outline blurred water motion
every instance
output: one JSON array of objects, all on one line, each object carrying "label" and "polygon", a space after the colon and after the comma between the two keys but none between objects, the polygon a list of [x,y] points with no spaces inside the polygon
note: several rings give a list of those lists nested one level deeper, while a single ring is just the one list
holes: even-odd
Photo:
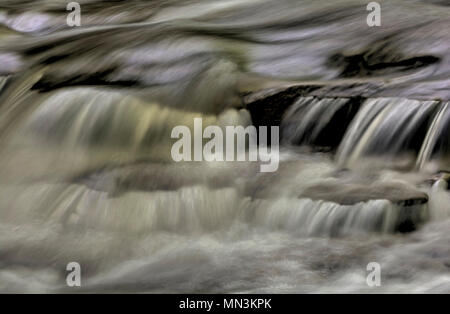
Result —
[{"label": "blurred water motion", "polygon": [[[81,1],[82,27],[69,28],[66,23],[66,1],[2,0],[0,12],[0,292],[70,292],[64,273],[67,263],[75,261],[82,265],[82,292],[373,292],[366,284],[366,265],[374,260],[382,265],[383,283],[377,292],[450,292],[450,232],[450,196],[448,192],[450,107],[450,7],[447,1],[382,1],[382,27],[368,28],[366,1],[347,0],[329,1],[247,0]],[[274,174],[260,174],[258,162],[172,162],[170,155],[172,127],[182,124],[192,128],[194,117],[203,117],[203,126],[251,125],[246,98],[261,90],[285,88],[292,86],[313,86],[316,93],[295,96],[278,122],[269,111],[259,110],[282,127],[281,168]]]}]

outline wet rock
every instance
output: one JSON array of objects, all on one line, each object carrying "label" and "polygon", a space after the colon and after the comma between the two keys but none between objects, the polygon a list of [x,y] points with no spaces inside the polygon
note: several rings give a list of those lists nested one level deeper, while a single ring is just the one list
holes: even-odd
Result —
[{"label": "wet rock", "polygon": [[428,195],[425,193],[403,185],[395,184],[384,184],[378,183],[365,185],[359,184],[336,184],[322,183],[322,184],[308,188],[299,196],[318,200],[322,200],[334,202],[343,205],[352,205],[361,202],[365,202],[370,200],[385,199],[397,205],[408,207],[421,204],[426,204],[428,201]]},{"label": "wet rock", "polygon": [[320,86],[310,86],[298,85],[285,88],[276,88],[263,90],[248,94],[243,97],[243,101],[246,107],[250,112],[254,126],[259,126],[280,125],[282,117],[287,108],[290,107],[297,98],[308,94]]},{"label": "wet rock", "polygon": [[310,187],[301,193],[300,198],[310,198],[314,200],[321,200],[333,202],[343,205],[351,205],[372,200],[387,200],[396,205],[388,210],[395,211],[392,213],[384,213],[393,219],[391,231],[403,233],[415,231],[418,227],[428,219],[428,209],[426,205],[428,202],[428,195],[425,193],[410,187],[403,185],[388,183],[379,183],[363,185],[361,184],[324,184]]},{"label": "wet rock", "polygon": [[431,186],[440,181],[447,185],[446,189],[449,189],[450,183],[450,172],[444,171],[439,171],[439,172],[435,174],[431,177],[425,181],[426,184]]},{"label": "wet rock", "polygon": [[[439,57],[427,55],[421,56],[410,56],[410,57],[398,55],[391,52],[385,55],[382,54],[378,55],[372,51],[369,50],[365,52],[348,56],[340,54],[336,54],[330,57],[329,64],[332,66],[338,66],[342,67],[341,74],[342,77],[370,76],[394,73],[401,71],[413,70],[439,62]],[[378,48],[377,45],[372,45],[374,46]]]},{"label": "wet rock", "polygon": [[233,186],[238,175],[246,174],[250,176],[256,173],[258,164],[246,162],[239,162],[239,165],[232,169],[222,165],[210,165],[204,162],[163,163],[145,162],[137,162],[133,164],[117,165],[108,165],[102,168],[86,172],[70,179],[69,181],[84,185],[90,189],[108,193],[109,197],[117,197],[129,191],[143,191],[147,192],[158,191],[175,191],[184,187],[196,185],[204,185],[211,189],[218,189]]}]

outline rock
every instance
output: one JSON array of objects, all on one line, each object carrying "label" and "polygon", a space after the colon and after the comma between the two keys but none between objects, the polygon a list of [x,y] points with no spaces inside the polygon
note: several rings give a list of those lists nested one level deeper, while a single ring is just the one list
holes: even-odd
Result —
[{"label": "rock", "polygon": [[147,192],[158,191],[175,191],[184,187],[199,185],[203,185],[211,189],[219,189],[233,186],[238,175],[249,176],[253,176],[257,171],[258,164],[249,162],[240,162],[239,165],[232,168],[219,164],[211,164],[205,162],[160,163],[144,161],[121,165],[106,165],[102,168],[91,170],[68,179],[69,182],[84,185],[88,188],[94,190],[108,193],[109,197],[117,197],[129,191],[143,191]]},{"label": "rock", "polygon": [[319,200],[323,200],[337,203],[343,205],[352,205],[361,202],[366,202],[370,200],[385,199],[399,206],[412,206],[420,204],[424,204],[428,202],[428,195],[425,193],[403,185],[395,184],[386,184],[378,183],[365,185],[359,184],[348,184],[342,183],[336,184],[322,183],[322,184],[308,188],[299,196]]},{"label": "rock", "polygon": [[[353,104],[362,104],[366,98],[393,97],[401,97],[420,100],[437,100],[444,101],[450,99],[450,91],[446,88],[448,81],[438,81],[432,84],[430,83],[418,82],[404,85],[374,79],[365,81],[353,79],[343,81],[339,81],[289,84],[291,85],[282,87],[265,89],[246,93],[242,98],[244,107],[250,111],[253,122],[256,126],[265,125],[280,125],[282,117],[286,110],[300,97],[306,97],[310,96],[322,98],[349,98]],[[420,89],[420,93],[416,91]]]},{"label": "rock", "polygon": [[437,182],[440,181],[447,184],[446,188],[444,189],[449,189],[450,181],[450,173],[446,171],[439,171],[439,172],[435,174],[424,182],[428,183],[426,184],[432,186]]},{"label": "rock", "polygon": [[366,202],[372,200],[388,200],[397,206],[388,210],[395,210],[394,215],[385,214],[391,216],[393,228],[390,231],[403,233],[415,231],[419,225],[425,222],[428,218],[428,208],[424,205],[428,203],[428,195],[425,193],[410,187],[403,185],[388,183],[379,183],[363,185],[364,184],[344,184],[346,183],[332,184],[327,183],[311,187],[302,192],[300,198],[310,198],[314,200],[321,200],[333,202],[343,205],[352,205],[361,202]]},{"label": "rock", "polygon": [[247,108],[250,112],[254,126],[263,126],[280,125],[282,116],[286,110],[298,97],[303,96],[320,87],[316,86],[294,85],[296,86],[292,86],[283,88],[275,88],[267,89],[248,94],[243,96],[243,100],[246,110]]}]

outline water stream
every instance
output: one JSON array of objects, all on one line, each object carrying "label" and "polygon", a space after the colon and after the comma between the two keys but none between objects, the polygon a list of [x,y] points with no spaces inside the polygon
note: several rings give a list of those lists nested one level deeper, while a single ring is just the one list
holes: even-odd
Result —
[{"label": "water stream", "polygon": [[[377,31],[366,26],[366,1],[270,1],[264,0],[224,1],[81,1],[83,27],[70,28],[66,24],[65,1],[2,1],[0,5],[0,292],[71,292],[65,281],[67,263],[74,261],[82,265],[82,292],[293,293],[352,292],[450,292],[450,196],[444,172],[450,170],[449,130],[450,10],[445,1],[383,1],[383,26]],[[193,128],[194,117],[202,117],[204,126],[252,125],[252,120],[242,95],[262,89],[295,84],[323,84],[330,93],[298,96],[287,109],[281,120],[280,168],[274,173],[259,173],[259,162],[173,162],[170,155],[172,128],[180,124]],[[366,264],[377,261],[382,267],[382,286],[374,289],[366,284]]]}]

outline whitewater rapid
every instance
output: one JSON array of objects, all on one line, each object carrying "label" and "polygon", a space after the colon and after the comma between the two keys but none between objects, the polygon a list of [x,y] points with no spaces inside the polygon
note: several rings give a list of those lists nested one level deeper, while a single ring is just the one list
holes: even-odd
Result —
[{"label": "whitewater rapid", "polygon": [[[450,92],[448,88],[450,65],[449,8],[439,1],[381,1],[386,9],[381,30],[366,30],[366,2],[353,0],[327,2],[247,0],[243,1],[125,1],[106,5],[95,0],[83,1],[83,27],[71,29],[65,25],[66,10],[56,1],[41,0],[30,9],[29,1],[5,0],[0,7],[0,259],[0,292],[31,292],[272,293],[379,292],[450,293],[450,197],[446,175],[449,163]],[[203,126],[247,126],[258,123],[258,114],[271,116],[273,111],[251,108],[245,98],[260,90],[282,88],[294,84],[311,87],[314,92],[296,95],[278,120],[269,122],[281,125],[280,165],[276,173],[259,173],[259,162],[173,162],[170,154],[172,129],[180,124],[193,129],[194,118],[202,118]],[[81,287],[66,286],[66,265],[72,261],[81,264]],[[367,286],[367,265],[373,261],[381,265],[381,287]],[[278,102],[269,103],[275,110]]]}]

